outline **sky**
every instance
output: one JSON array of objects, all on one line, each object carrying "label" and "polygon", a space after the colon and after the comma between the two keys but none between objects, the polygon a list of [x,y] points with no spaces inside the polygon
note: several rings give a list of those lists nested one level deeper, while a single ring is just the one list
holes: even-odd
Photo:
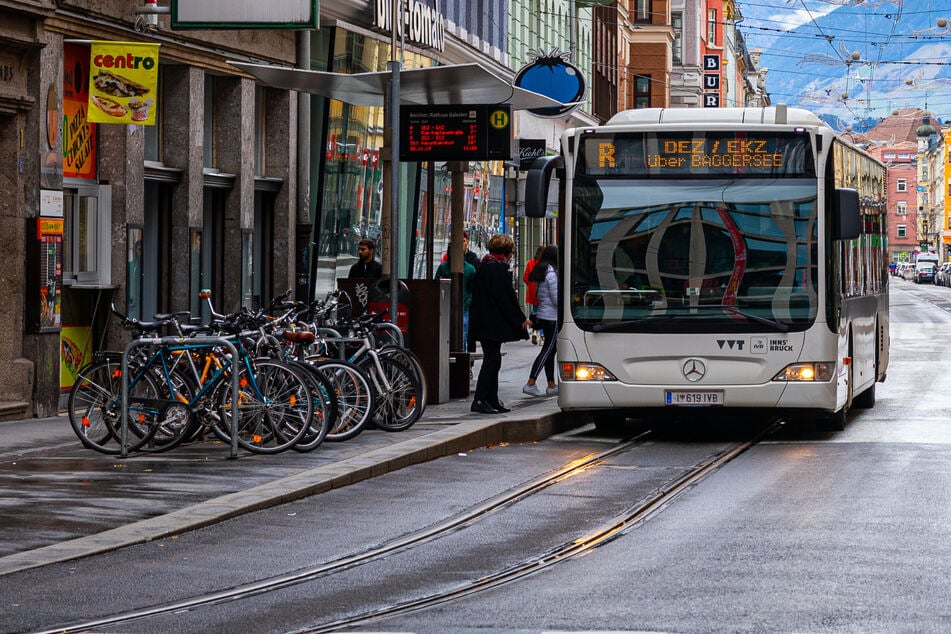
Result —
[{"label": "sky", "polygon": [[[899,108],[924,108],[946,120],[951,112],[951,3],[946,0],[737,0],[743,19],[738,25],[749,49],[764,49],[762,66],[768,68],[766,86],[773,102],[805,107],[819,114],[834,114],[847,121],[886,116]],[[937,28],[938,18],[948,18],[949,26]]]}]

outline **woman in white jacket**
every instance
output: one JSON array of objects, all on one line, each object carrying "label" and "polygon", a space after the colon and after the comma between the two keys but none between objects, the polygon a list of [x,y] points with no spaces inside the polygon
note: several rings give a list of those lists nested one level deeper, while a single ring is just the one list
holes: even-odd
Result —
[{"label": "woman in white jacket", "polygon": [[[558,392],[555,380],[555,356],[558,303],[558,282],[557,269],[558,249],[556,245],[546,245],[537,263],[533,268],[529,276],[530,280],[536,283],[537,303],[535,313],[537,317],[536,330],[541,330],[544,338],[543,346],[533,363],[527,383],[523,388],[523,393],[533,396],[555,396]],[[536,381],[544,367],[548,386],[544,392],[536,385]]]}]

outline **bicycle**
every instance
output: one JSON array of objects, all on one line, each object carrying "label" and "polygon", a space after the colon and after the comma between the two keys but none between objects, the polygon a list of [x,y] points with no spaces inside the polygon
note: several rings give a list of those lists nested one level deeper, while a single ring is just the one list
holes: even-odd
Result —
[{"label": "bicycle", "polygon": [[[211,427],[216,436],[230,443],[232,406],[238,407],[237,444],[252,453],[276,453],[291,447],[303,437],[312,423],[314,401],[306,380],[298,371],[279,361],[250,358],[239,335],[246,322],[243,312],[227,317],[222,326],[232,334],[228,339],[239,357],[219,352],[217,344],[189,342],[187,338],[161,339],[149,344],[149,350],[135,356],[129,368],[126,428],[136,438],[124,448],[128,451],[135,451],[149,442],[168,421],[177,422],[166,444],[178,443],[185,437],[191,418],[196,414],[212,421]],[[68,413],[71,424],[85,446],[109,454],[120,453],[124,447],[112,447],[109,443],[121,439],[121,386],[122,374],[114,354],[105,357],[87,371],[71,390]],[[217,361],[211,373],[192,385],[175,369],[181,359],[214,350]],[[232,394],[230,372],[238,371],[238,394]]]}]

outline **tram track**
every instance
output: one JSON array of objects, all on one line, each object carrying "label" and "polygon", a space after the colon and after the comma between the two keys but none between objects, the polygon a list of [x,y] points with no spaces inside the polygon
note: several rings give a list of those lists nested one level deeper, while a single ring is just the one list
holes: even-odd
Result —
[{"label": "tram track", "polygon": [[[129,610],[91,620],[58,626],[42,632],[82,632],[132,623],[146,619],[182,613],[279,591],[327,577],[442,538],[580,473],[602,464],[613,457],[642,446],[655,437],[655,432],[647,430],[599,453],[591,454],[511,488],[439,522],[351,555],[291,572],[224,589],[147,607]],[[777,420],[748,439],[737,442],[691,467],[627,509],[599,526],[544,552],[459,586],[322,623],[318,623],[294,631],[313,632],[328,632],[434,606],[508,583],[583,554],[606,543],[647,520],[696,484],[749,449],[778,426]]]}]

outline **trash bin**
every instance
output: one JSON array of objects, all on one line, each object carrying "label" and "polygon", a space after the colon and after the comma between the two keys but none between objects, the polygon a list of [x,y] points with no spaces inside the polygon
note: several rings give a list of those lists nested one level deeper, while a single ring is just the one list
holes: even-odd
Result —
[{"label": "trash bin", "polygon": [[[367,311],[379,314],[387,321],[391,321],[390,316],[391,304],[390,281],[387,277],[376,281],[369,288],[369,292],[367,300]],[[397,318],[396,323],[405,336],[409,333],[409,310],[411,294],[406,283],[400,279],[397,296]]]},{"label": "trash bin", "polygon": [[470,394],[472,364],[476,355],[474,353],[462,352],[454,352],[450,354],[449,387],[449,395],[451,399],[468,398]]},{"label": "trash bin", "polygon": [[409,335],[406,342],[410,349],[418,356],[423,367],[429,389],[429,403],[446,403],[451,398],[449,361],[450,361],[449,321],[450,305],[450,280],[404,280],[409,289],[410,303]]},{"label": "trash bin", "polygon": [[[397,323],[404,335],[404,344],[419,357],[427,384],[429,397],[428,404],[447,402],[450,398],[449,379],[449,332],[450,284],[448,280],[400,280],[397,301]],[[338,288],[346,293],[351,299],[354,317],[369,311],[389,316],[390,307],[389,279],[378,280],[342,278],[337,280]]]}]

